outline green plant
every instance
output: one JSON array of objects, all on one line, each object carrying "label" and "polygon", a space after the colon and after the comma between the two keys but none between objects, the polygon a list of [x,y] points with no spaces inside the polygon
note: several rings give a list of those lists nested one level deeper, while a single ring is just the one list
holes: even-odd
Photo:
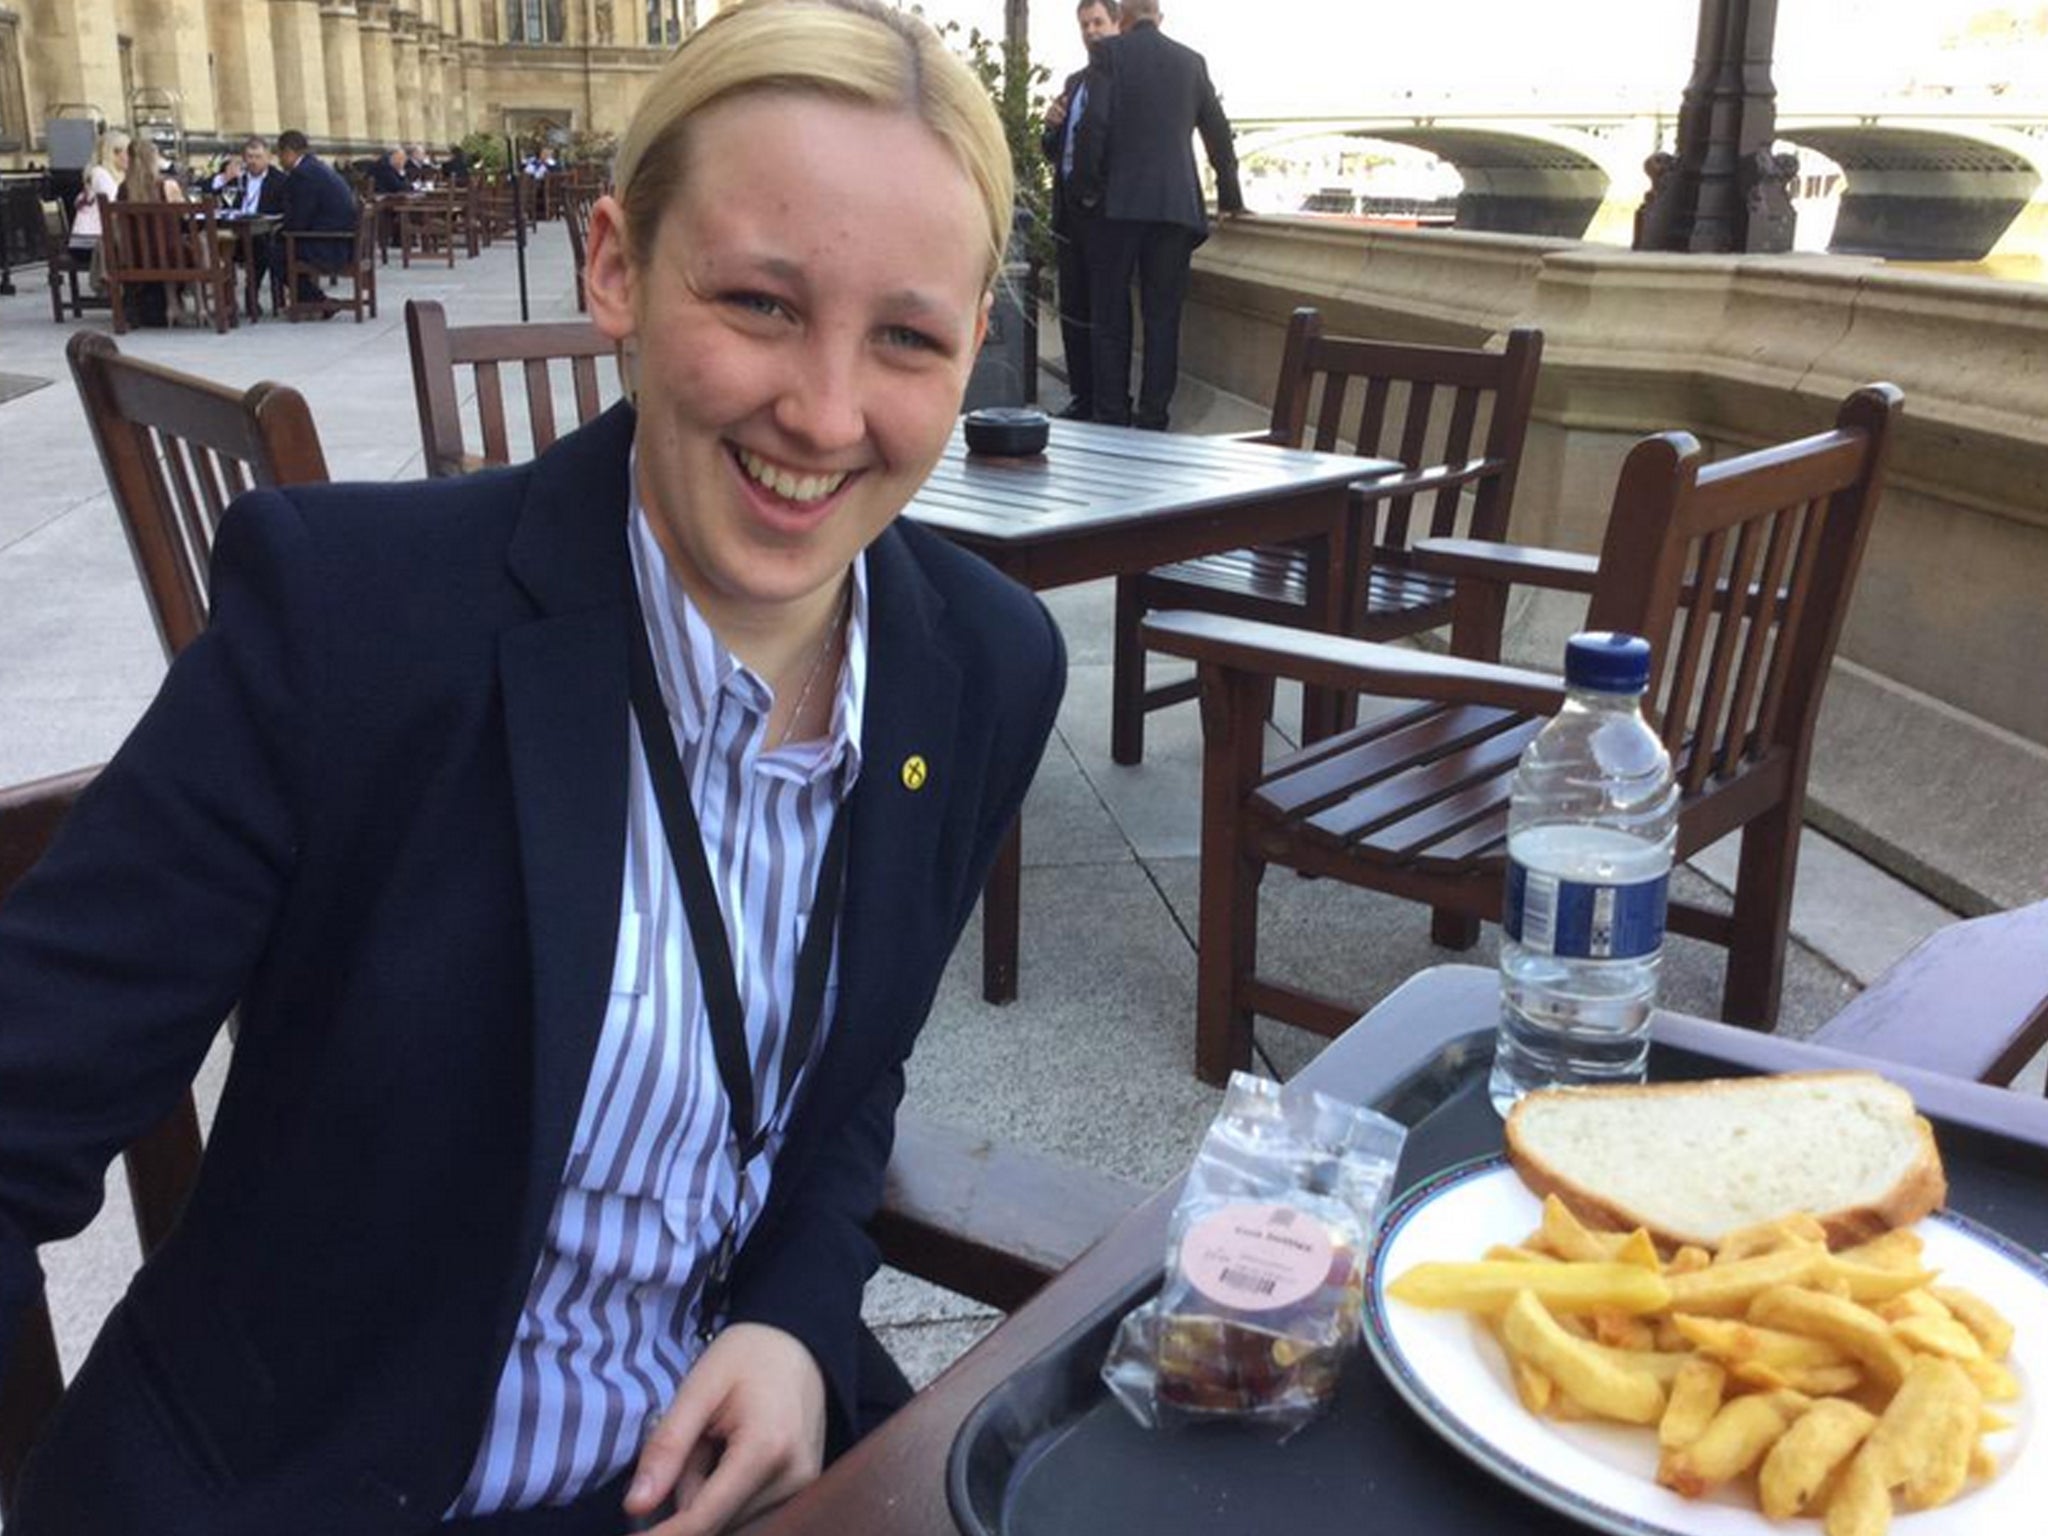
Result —
[{"label": "green plant", "polygon": [[506,143],[502,137],[479,131],[470,133],[462,139],[460,147],[472,166],[488,173],[502,173],[508,166]]},{"label": "green plant", "polygon": [[997,41],[976,28],[966,29],[963,47],[959,22],[950,20],[936,27],[940,34],[964,59],[988,92],[1004,128],[1016,178],[1019,219],[1018,241],[1026,258],[1041,270],[1050,270],[1054,259],[1050,221],[1050,169],[1040,147],[1048,101],[1043,91],[1052,76],[1047,68],[1032,61],[1024,39]]},{"label": "green plant", "polygon": [[617,152],[618,134],[607,130],[573,129],[570,134],[564,158],[569,165],[584,165],[602,167],[607,173]]}]

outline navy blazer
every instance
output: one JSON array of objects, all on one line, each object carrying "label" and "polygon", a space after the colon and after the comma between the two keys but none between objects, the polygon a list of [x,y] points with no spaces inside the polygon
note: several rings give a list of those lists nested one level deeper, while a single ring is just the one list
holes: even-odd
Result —
[{"label": "navy blazer", "polygon": [[344,178],[327,163],[309,152],[303,155],[284,179],[283,228],[290,231],[353,233],[356,227],[356,197]]},{"label": "navy blazer", "polygon": [[[613,976],[628,774],[626,476],[634,413],[621,405],[528,466],[459,480],[260,491],[239,501],[219,530],[210,628],[177,660],[158,698],[0,915],[0,1317],[12,1322],[39,1282],[31,1246],[79,1229],[99,1205],[107,1161],[176,1102],[232,1004],[241,1024],[201,1177],[179,1226],[111,1316],[28,1473],[20,1536],[295,1531],[364,1536],[431,1530],[468,1473],[561,1180]],[[860,1291],[877,1258],[864,1226],[877,1204],[908,1052],[1046,742],[1065,677],[1060,636],[1037,599],[927,531],[900,522],[870,546],[870,665],[832,1032],[776,1168],[770,1203],[735,1266],[731,1316],[781,1326],[810,1347],[827,1380],[833,1450],[851,1434]]]},{"label": "navy blazer", "polygon": [[1192,149],[1192,135],[1199,132],[1216,177],[1219,209],[1238,213],[1243,207],[1231,130],[1200,54],[1166,37],[1152,21],[1093,46],[1088,71],[1088,103],[1077,132],[1073,194],[1082,206],[1113,220],[1178,223],[1206,235],[1208,225]]}]

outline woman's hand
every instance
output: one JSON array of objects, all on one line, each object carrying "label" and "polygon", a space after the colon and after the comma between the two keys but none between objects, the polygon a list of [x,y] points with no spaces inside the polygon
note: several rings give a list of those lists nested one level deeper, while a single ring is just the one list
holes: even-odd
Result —
[{"label": "woman's hand", "polygon": [[650,1529],[658,1536],[709,1536],[789,1497],[816,1478],[822,1467],[826,1425],[825,1384],[810,1351],[791,1335],[767,1325],[740,1323],[728,1327],[715,1338],[685,1379],[674,1400],[644,1444],[624,1509],[635,1518],[652,1514],[672,1492],[675,1513]]}]

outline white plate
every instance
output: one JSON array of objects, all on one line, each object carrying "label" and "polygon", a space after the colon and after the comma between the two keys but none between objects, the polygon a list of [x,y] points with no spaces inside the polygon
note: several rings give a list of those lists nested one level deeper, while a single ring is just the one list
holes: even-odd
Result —
[{"label": "white plate", "polygon": [[[1449,1169],[1408,1192],[1390,1213],[1375,1262],[1366,1304],[1367,1343],[1395,1388],[1451,1446],[1512,1486],[1593,1529],[1626,1536],[1802,1536],[1819,1532],[1818,1522],[1773,1523],[1756,1511],[1747,1487],[1724,1489],[1704,1500],[1685,1500],[1655,1482],[1655,1430],[1586,1422],[1565,1423],[1528,1414],[1516,1398],[1502,1353],[1483,1329],[1465,1314],[1425,1310],[1387,1299],[1384,1285],[1419,1262],[1475,1260],[1492,1243],[1518,1241],[1540,1222],[1540,1204],[1501,1157]],[[2000,1461],[2000,1474],[1936,1510],[1898,1514],[1892,1525],[1898,1536],[1984,1536],[2041,1529],[2048,1498],[2048,1443],[2040,1398],[2048,1388],[2048,1263],[1976,1223],[1943,1212],[1919,1224],[1927,1263],[1948,1282],[1975,1291],[2015,1324],[2016,1338],[2009,1364],[2024,1392],[2019,1404],[1997,1406],[2016,1424],[1988,1442]]]}]

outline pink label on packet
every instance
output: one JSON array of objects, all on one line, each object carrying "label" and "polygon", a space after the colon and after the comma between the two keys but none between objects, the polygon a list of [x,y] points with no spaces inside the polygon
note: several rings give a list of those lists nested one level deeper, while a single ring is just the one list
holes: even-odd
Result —
[{"label": "pink label on packet", "polygon": [[1182,1241],[1179,1260],[1181,1272],[1194,1287],[1213,1302],[1240,1311],[1267,1311],[1294,1304],[1313,1293],[1329,1273],[1333,1251],[1332,1237],[1320,1221],[1292,1205],[1247,1203],[1228,1206],[1191,1225]]}]

